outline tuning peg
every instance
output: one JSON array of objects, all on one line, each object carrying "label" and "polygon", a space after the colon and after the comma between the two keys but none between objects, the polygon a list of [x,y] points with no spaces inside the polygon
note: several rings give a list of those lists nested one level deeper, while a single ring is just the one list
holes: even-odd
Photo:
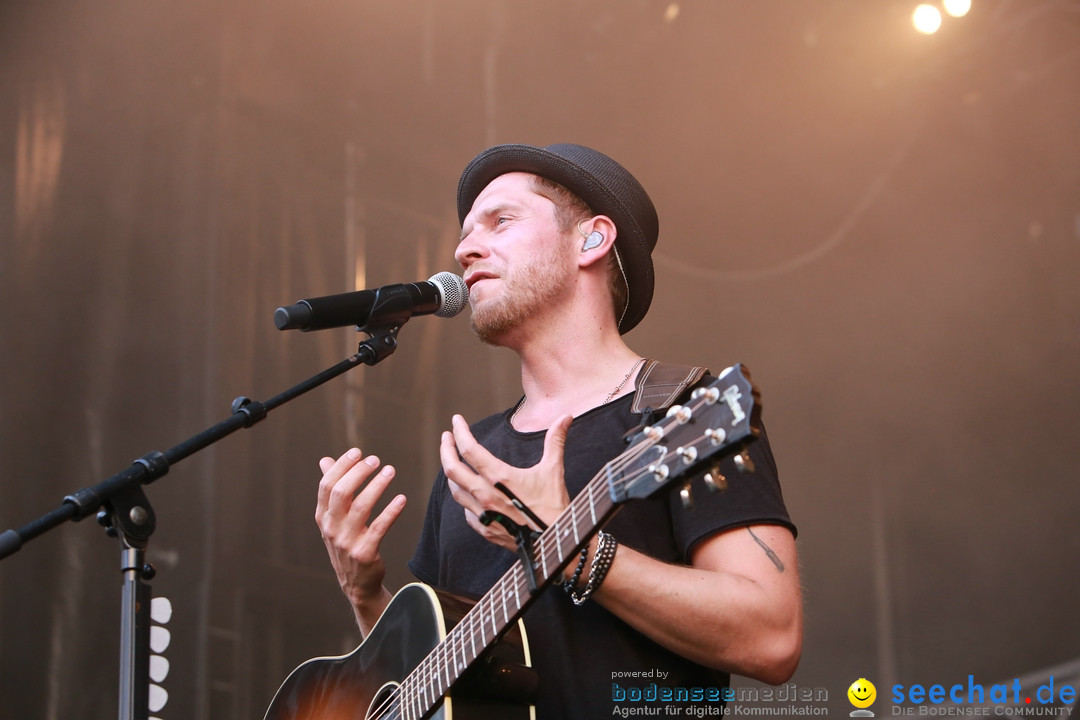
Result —
[{"label": "tuning peg", "polygon": [[741,452],[734,456],[733,460],[739,472],[744,473],[754,472],[755,466],[747,450],[743,449]]},{"label": "tuning peg", "polygon": [[708,438],[713,446],[718,447],[722,445],[726,440],[726,433],[724,429],[720,428],[709,428],[704,433],[705,437]]},{"label": "tuning peg", "polygon": [[666,417],[671,418],[673,416],[678,424],[685,424],[689,422],[693,414],[689,408],[679,405],[674,405],[669,408]]},{"label": "tuning peg", "polygon": [[695,463],[698,457],[698,453],[697,448],[691,445],[692,446],[682,446],[676,449],[676,455],[681,458],[684,463],[688,465]]},{"label": "tuning peg", "polygon": [[720,391],[714,386],[710,386],[707,388],[698,388],[693,391],[692,398],[696,400],[704,396],[706,404],[711,405],[715,404],[720,397]]},{"label": "tuning peg", "polygon": [[664,436],[664,429],[658,425],[652,425],[642,429],[642,434],[648,439],[656,443],[660,442]]},{"label": "tuning peg", "polygon": [[712,492],[719,492],[727,489],[728,485],[727,479],[719,470],[719,465],[714,465],[703,477],[706,487]]},{"label": "tuning peg", "polygon": [[690,510],[693,506],[693,499],[690,488],[690,483],[688,480],[681,488],[679,492],[680,499],[684,510]]}]

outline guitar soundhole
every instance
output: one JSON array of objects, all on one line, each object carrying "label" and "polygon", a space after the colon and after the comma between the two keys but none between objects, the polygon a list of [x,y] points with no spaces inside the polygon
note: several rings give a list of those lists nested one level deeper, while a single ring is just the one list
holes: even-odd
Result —
[{"label": "guitar soundhole", "polygon": [[364,716],[368,720],[379,720],[383,719],[398,718],[397,714],[392,715],[388,714],[398,691],[399,683],[393,682],[389,682],[380,687],[375,694],[368,708],[367,714]]}]

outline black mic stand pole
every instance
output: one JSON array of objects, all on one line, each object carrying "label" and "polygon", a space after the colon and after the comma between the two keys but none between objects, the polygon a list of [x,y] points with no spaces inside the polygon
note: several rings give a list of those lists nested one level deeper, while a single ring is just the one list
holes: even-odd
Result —
[{"label": "black mic stand pole", "polygon": [[142,487],[165,475],[173,464],[202,450],[238,430],[249,428],[264,419],[270,411],[361,364],[374,365],[396,351],[398,331],[411,315],[409,308],[395,307],[397,298],[390,298],[384,307],[376,307],[369,316],[367,327],[357,328],[370,336],[359,344],[356,354],[264,402],[258,402],[242,396],[233,400],[230,417],[164,452],[154,451],[137,459],[129,468],[94,486],[82,489],[65,497],[59,507],[22,527],[0,532],[0,560],[16,552],[27,542],[69,520],[80,521],[99,508],[98,519],[109,535],[118,537],[121,543],[121,570],[124,578],[122,599],[119,720],[146,720],[149,716],[149,618],[151,594],[148,582],[156,572],[145,560],[146,546],[155,526],[155,516]]}]

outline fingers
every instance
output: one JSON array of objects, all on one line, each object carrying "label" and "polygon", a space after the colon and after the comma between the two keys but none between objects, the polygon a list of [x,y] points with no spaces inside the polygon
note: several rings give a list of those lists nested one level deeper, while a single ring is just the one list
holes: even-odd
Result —
[{"label": "fingers", "polygon": [[467,513],[475,516],[480,514],[485,510],[482,506],[470,492],[448,476],[448,486],[452,497]]},{"label": "fingers", "polygon": [[455,501],[469,512],[478,515],[485,510],[477,494],[483,494],[482,488],[485,481],[460,459],[454,435],[449,432],[443,432],[441,437],[439,452],[444,473],[447,478],[450,491]]},{"label": "fingers", "polygon": [[451,487],[452,496],[464,507],[479,515],[486,509],[495,510],[513,518],[523,520],[505,495],[495,487],[497,483],[512,484],[510,477],[516,470],[494,456],[476,441],[463,417],[456,415],[452,419],[453,431],[443,433],[440,445],[440,456],[445,474],[457,487]]},{"label": "fingers", "polygon": [[327,457],[320,459],[319,466],[323,473],[319,486],[317,500],[318,507],[320,512],[327,508],[330,492],[345,473],[350,470],[361,457],[360,451],[353,447],[335,461]]},{"label": "fingers", "polygon": [[[406,506],[406,497],[399,494],[393,498],[379,514],[365,527],[357,516],[357,521],[353,526],[357,531],[353,534],[349,546],[349,553],[353,560],[363,563],[369,563],[376,562],[379,558],[381,542]],[[370,512],[369,507],[363,514],[365,519]]]},{"label": "fingers", "polygon": [[[440,455],[452,497],[463,509],[467,524],[475,531],[489,541],[511,550],[516,548],[515,541],[502,525],[496,522],[486,526],[478,519],[485,511],[490,510],[500,513],[518,524],[524,524],[528,521],[524,516],[494,484],[503,476],[508,467],[492,455],[476,441],[463,418],[459,414],[452,418],[453,432],[444,432],[440,444]],[[503,473],[498,475],[484,475],[484,471]],[[462,456],[469,462],[462,462]]]},{"label": "fingers", "polygon": [[[335,461],[330,458],[322,458],[319,464],[324,473],[319,485],[316,518],[325,531],[331,531],[330,526],[347,520],[354,525],[365,525],[373,508],[388,486],[395,474],[393,466],[388,465],[372,476],[381,461],[375,456],[363,457],[359,450],[352,448]],[[396,507],[398,515],[402,507]],[[391,515],[396,518],[392,510]]]},{"label": "fingers", "polygon": [[[552,425],[545,436],[543,454],[539,463],[531,468],[514,468],[493,455],[476,440],[464,419],[459,414],[452,418],[452,431],[443,433],[440,450],[444,471],[450,483],[449,488],[454,499],[465,510],[467,518],[482,516],[485,510],[497,512],[518,524],[539,529],[539,525],[518,508],[518,500],[543,521],[550,523],[569,502],[563,474],[564,452],[568,430],[573,419],[570,415],[561,416]],[[500,529],[480,529],[477,522],[469,521],[470,525],[488,539],[503,545],[506,536]],[[500,483],[518,498],[513,502],[500,488]]]},{"label": "fingers", "polygon": [[496,522],[487,525],[483,524],[475,514],[468,510],[465,510],[466,523],[478,534],[489,542],[499,545],[511,551],[516,551],[517,548],[515,539],[511,535],[500,523]]},{"label": "fingers", "polygon": [[573,418],[570,414],[558,418],[548,430],[545,436],[544,451],[541,463],[546,466],[562,468],[567,434]]},{"label": "fingers", "polygon": [[502,469],[505,465],[496,458],[485,448],[477,442],[464,418],[460,415],[453,415],[452,420],[452,440],[455,447],[455,455],[459,454],[475,472],[473,474],[488,478],[492,483],[502,480]]}]

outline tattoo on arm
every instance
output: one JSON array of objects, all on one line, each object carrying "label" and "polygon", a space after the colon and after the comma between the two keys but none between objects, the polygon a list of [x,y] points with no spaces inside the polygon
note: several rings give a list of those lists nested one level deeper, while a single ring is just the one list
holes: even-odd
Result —
[{"label": "tattoo on arm", "polygon": [[752,529],[748,527],[747,530],[756,543],[760,546],[775,566],[778,572],[783,573],[785,570],[785,565],[771,548],[753,533]]}]

